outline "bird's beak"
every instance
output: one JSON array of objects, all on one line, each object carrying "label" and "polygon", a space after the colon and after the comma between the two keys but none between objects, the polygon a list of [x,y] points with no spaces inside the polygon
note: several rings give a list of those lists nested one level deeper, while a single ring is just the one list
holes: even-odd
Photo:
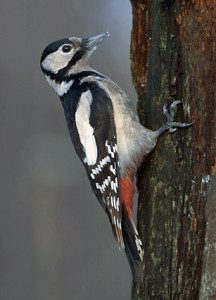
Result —
[{"label": "bird's beak", "polygon": [[110,34],[108,31],[106,34],[102,34],[98,35],[88,38],[84,39],[84,44],[85,48],[90,50],[91,49],[95,49],[97,46],[99,44],[106,38],[110,36]]}]

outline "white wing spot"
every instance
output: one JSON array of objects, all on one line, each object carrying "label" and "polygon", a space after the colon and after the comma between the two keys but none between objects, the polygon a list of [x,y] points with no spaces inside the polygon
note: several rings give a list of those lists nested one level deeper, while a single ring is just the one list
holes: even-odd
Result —
[{"label": "white wing spot", "polygon": [[79,135],[80,140],[86,155],[86,160],[88,165],[94,165],[96,162],[98,153],[97,152],[97,148],[96,141],[94,135],[94,130],[90,124],[89,120],[90,116],[90,108],[92,101],[92,96],[90,91],[88,90],[82,94],[79,102],[77,110],[75,114],[75,119],[77,128]]},{"label": "white wing spot", "polygon": [[114,165],[110,165],[110,170],[115,176],[116,174],[116,169],[112,166]]},{"label": "white wing spot", "polygon": [[109,145],[107,140],[106,139],[105,146],[107,147],[108,153],[112,156],[110,157],[114,158],[114,155],[117,151],[117,144],[116,144],[113,146],[111,146]]},{"label": "white wing spot", "polygon": [[122,229],[121,224],[121,220],[117,219],[117,226],[121,229]]},{"label": "white wing spot", "polygon": [[115,191],[116,193],[117,191],[118,185],[118,181],[116,176],[115,181],[111,181],[111,189]]},{"label": "white wing spot", "polygon": [[102,159],[94,169],[92,169],[91,177],[94,179],[92,176],[92,175],[96,175],[100,173],[105,165],[106,165],[110,162],[110,158],[111,157],[107,156],[106,157]]},{"label": "white wing spot", "polygon": [[141,260],[143,260],[144,254],[144,252],[141,239],[140,239],[136,226],[135,227],[134,223],[132,223],[134,229],[135,235],[135,241],[138,252],[140,256]]},{"label": "white wing spot", "polygon": [[111,179],[111,178],[109,175],[103,182],[101,186],[99,183],[96,183],[96,188],[101,191],[102,194],[105,190],[107,186],[108,187],[110,183]]},{"label": "white wing spot", "polygon": [[117,212],[118,210],[119,212],[120,204],[119,196],[116,201],[116,206]]}]

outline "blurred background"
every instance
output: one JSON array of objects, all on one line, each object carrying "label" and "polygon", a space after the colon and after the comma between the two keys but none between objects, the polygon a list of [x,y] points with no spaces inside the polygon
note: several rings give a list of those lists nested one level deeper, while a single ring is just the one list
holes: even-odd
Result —
[{"label": "blurred background", "polygon": [[18,0],[1,0],[0,21],[1,50],[0,95],[0,253],[0,300],[69,300],[130,299],[131,277],[125,254],[119,251],[112,234],[108,219],[102,210],[92,192],[83,168],[75,153],[70,140],[62,108],[58,97],[44,79],[39,64],[41,52],[48,43],[61,38],[71,36],[89,36],[110,31],[111,37],[102,43],[91,59],[93,67],[113,79],[135,100],[135,95],[131,82],[129,53],[132,16],[130,1],[118,0],[93,0],[89,1],[79,0]]}]

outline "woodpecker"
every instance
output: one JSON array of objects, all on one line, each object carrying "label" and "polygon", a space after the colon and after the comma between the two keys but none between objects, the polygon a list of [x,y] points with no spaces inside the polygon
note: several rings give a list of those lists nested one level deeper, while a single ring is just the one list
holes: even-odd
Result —
[{"label": "woodpecker", "polygon": [[158,138],[165,130],[174,131],[179,127],[187,127],[192,124],[173,122],[177,106],[182,101],[174,101],[170,106],[164,105],[163,112],[167,118],[167,122],[162,127],[155,131],[146,128],[140,124],[138,116],[133,104],[117,84],[104,75],[96,71],[89,66],[89,58],[93,52],[102,41],[110,35],[106,33],[87,38],[70,37],[56,41],[48,45],[44,50],[41,57],[41,68],[48,82],[59,96],[63,107],[71,139],[75,149],[85,168],[93,190],[102,207],[107,214],[115,237],[120,248],[125,249],[133,275],[136,268],[143,260],[143,246],[137,230],[133,220],[134,179],[137,169],[146,157],[155,147]]}]

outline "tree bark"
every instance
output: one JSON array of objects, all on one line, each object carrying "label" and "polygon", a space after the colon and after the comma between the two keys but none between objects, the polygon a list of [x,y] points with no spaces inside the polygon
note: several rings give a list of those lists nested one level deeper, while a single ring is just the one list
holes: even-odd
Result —
[{"label": "tree bark", "polygon": [[155,150],[139,170],[137,183],[139,193],[138,216],[138,228],[144,245],[145,255],[145,268],[137,285],[132,288],[132,299],[216,299],[216,184],[216,2],[212,0],[131,0],[133,12],[133,23],[131,47],[132,69],[133,82],[138,96],[138,111],[142,124],[148,128],[157,129],[164,121],[162,113],[163,104],[178,99],[183,99],[183,106],[178,109],[176,120],[182,122],[194,123],[190,129],[179,129],[171,134],[164,134],[160,139]]}]

